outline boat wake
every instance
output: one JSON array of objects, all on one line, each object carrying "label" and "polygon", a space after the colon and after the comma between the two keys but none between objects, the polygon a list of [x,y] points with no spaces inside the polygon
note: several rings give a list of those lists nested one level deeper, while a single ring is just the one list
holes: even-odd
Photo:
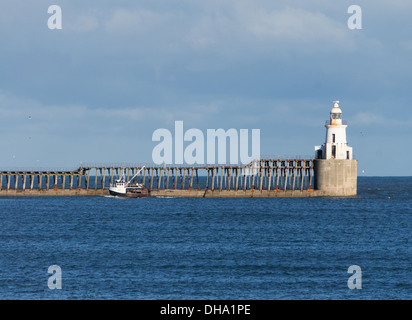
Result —
[{"label": "boat wake", "polygon": [[108,198],[123,199],[125,199],[125,197],[110,195],[105,195],[102,197]]}]

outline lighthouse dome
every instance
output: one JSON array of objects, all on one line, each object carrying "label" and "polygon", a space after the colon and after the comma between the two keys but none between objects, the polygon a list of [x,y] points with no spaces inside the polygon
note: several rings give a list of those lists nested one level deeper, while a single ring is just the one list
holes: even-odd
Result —
[{"label": "lighthouse dome", "polygon": [[339,106],[339,101],[334,101],[334,105],[331,111],[331,113],[342,113],[342,111]]},{"label": "lighthouse dome", "polygon": [[339,101],[334,101],[334,105],[330,113],[330,124],[333,125],[341,125],[342,123],[342,112],[339,106]]}]

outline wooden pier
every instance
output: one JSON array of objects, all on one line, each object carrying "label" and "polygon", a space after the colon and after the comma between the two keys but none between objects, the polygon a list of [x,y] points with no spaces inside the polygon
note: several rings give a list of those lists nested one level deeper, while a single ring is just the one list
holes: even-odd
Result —
[{"label": "wooden pier", "polygon": [[295,197],[322,196],[313,189],[314,159],[261,159],[244,166],[218,165],[206,166],[82,166],[74,170],[22,170],[12,169],[0,171],[0,196],[99,196],[108,195],[108,187],[124,173],[128,181],[143,167],[140,173],[134,178],[135,182],[142,183],[149,191],[151,196],[196,197]]}]

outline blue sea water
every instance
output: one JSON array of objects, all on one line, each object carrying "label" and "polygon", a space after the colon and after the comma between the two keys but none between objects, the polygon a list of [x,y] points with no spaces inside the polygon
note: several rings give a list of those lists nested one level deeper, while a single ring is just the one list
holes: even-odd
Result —
[{"label": "blue sea water", "polygon": [[[0,299],[257,299],[261,300],[284,299],[412,299],[412,177],[359,177],[358,182],[358,196],[353,198],[203,199],[175,198],[121,199],[111,197],[17,198],[0,198]],[[62,271],[62,290],[50,290],[48,286],[50,265],[59,265]],[[350,265],[358,265],[362,271],[362,289],[349,290],[348,284]]]}]

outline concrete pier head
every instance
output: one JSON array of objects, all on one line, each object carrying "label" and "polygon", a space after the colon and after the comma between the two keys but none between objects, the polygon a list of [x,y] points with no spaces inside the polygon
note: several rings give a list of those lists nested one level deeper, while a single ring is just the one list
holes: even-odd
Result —
[{"label": "concrete pier head", "polygon": [[329,160],[323,159],[316,159],[314,162],[314,188],[322,194],[329,196],[355,196],[357,193],[357,160],[341,160],[333,159]]}]

